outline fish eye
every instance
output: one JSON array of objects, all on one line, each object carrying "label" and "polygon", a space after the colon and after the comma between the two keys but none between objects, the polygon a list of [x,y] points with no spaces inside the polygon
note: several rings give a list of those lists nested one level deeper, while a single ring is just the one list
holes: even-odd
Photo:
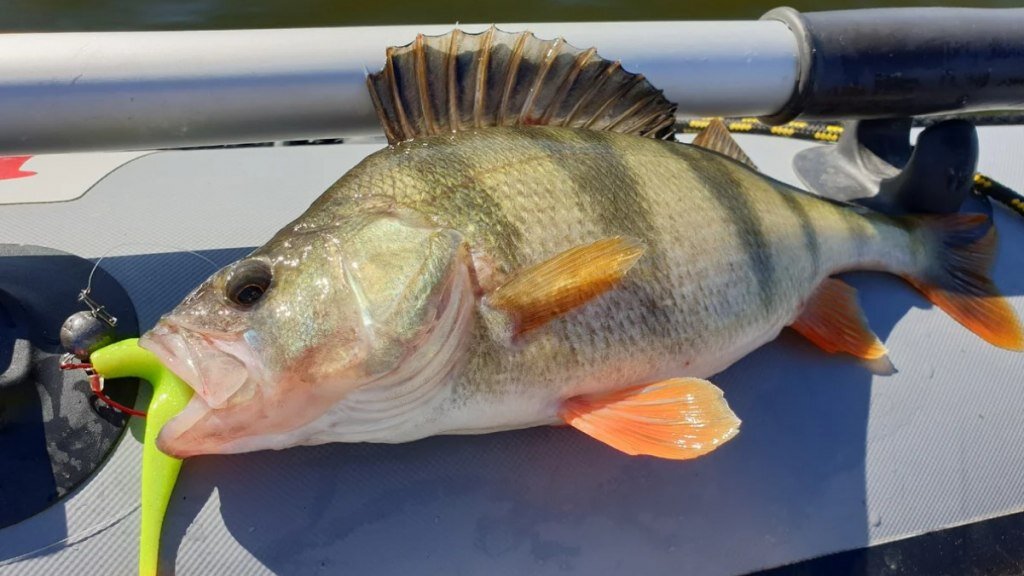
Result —
[{"label": "fish eye", "polygon": [[225,288],[226,295],[231,302],[243,308],[248,308],[256,304],[263,296],[271,284],[272,278],[272,272],[268,264],[260,260],[254,260],[241,261],[231,272],[227,280]]}]

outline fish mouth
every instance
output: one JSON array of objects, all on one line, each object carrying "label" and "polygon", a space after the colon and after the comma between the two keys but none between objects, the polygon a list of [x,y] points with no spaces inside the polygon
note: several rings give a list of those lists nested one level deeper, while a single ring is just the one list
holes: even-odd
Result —
[{"label": "fish mouth", "polygon": [[139,346],[149,351],[158,357],[162,364],[192,388],[196,394],[200,394],[201,387],[199,384],[201,380],[192,360],[192,355],[185,341],[170,324],[161,321],[152,329],[143,335],[139,341]]},{"label": "fish mouth", "polygon": [[248,364],[231,348],[237,348],[239,339],[228,340],[195,332],[166,319],[161,321],[140,339],[139,345],[157,356],[164,366],[186,383],[195,393],[183,409],[166,423],[158,434],[157,445],[161,451],[179,458],[218,450],[212,443],[222,444],[225,438],[198,438],[194,428],[203,421],[215,418],[217,410],[231,404],[232,397],[252,381]]},{"label": "fish mouth", "polygon": [[211,336],[186,329],[167,320],[163,320],[140,339],[140,346],[155,354],[167,368],[184,381],[213,408],[221,408],[248,381],[250,370],[243,351],[239,349],[240,339],[221,336]]}]

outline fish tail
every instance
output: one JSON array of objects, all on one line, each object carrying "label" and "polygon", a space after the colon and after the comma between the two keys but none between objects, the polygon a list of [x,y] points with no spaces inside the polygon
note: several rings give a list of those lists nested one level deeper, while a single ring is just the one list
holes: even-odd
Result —
[{"label": "fish tail", "polygon": [[989,275],[996,249],[996,230],[988,217],[980,214],[957,214],[945,216],[912,216],[906,218],[923,250],[919,270],[903,276],[927,298],[964,326],[993,345],[1010,350],[1024,351],[1024,331],[1017,316],[1007,300],[1001,296]]}]

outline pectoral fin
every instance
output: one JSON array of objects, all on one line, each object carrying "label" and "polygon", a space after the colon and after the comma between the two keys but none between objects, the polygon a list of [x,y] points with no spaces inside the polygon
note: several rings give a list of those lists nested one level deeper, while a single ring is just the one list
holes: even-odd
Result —
[{"label": "pectoral fin", "polygon": [[844,282],[828,277],[813,293],[807,303],[804,310],[791,327],[822,349],[831,353],[844,352],[865,359],[878,359],[888,354],[886,348],[868,326],[864,315],[856,299],[856,290]]},{"label": "pectoral fin", "polygon": [[708,381],[694,378],[677,378],[607,394],[574,397],[565,402],[560,414],[566,423],[612,447],[631,455],[647,455],[676,460],[692,459],[712,451],[736,435],[739,431],[740,421],[728,406],[721,390]]},{"label": "pectoral fin", "polygon": [[640,242],[627,238],[613,237],[568,250],[552,258],[521,271],[493,292],[487,299],[488,305],[509,315],[512,321],[514,333],[518,335],[542,325],[554,318],[584,304],[613,288],[644,253],[644,247]]}]

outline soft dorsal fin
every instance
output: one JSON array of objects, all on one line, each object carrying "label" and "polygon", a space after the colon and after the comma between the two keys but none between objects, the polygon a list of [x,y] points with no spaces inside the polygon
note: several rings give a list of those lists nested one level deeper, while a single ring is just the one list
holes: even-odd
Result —
[{"label": "soft dorsal fin", "polygon": [[745,164],[756,171],[758,168],[737,143],[722,120],[715,118],[710,121],[707,127],[702,130],[692,141],[693,145],[717,152]]},{"label": "soft dorsal fin", "polygon": [[389,143],[464,129],[498,126],[540,125],[578,127],[667,139],[674,135],[675,105],[641,75],[624,71],[619,63],[600,58],[593,47],[584,51],[570,46],[564,39],[540,40],[530,32],[508,33],[493,27],[475,35],[456,30],[442,36],[419,36],[407,46],[388,48],[383,70],[367,77],[369,91]]}]

